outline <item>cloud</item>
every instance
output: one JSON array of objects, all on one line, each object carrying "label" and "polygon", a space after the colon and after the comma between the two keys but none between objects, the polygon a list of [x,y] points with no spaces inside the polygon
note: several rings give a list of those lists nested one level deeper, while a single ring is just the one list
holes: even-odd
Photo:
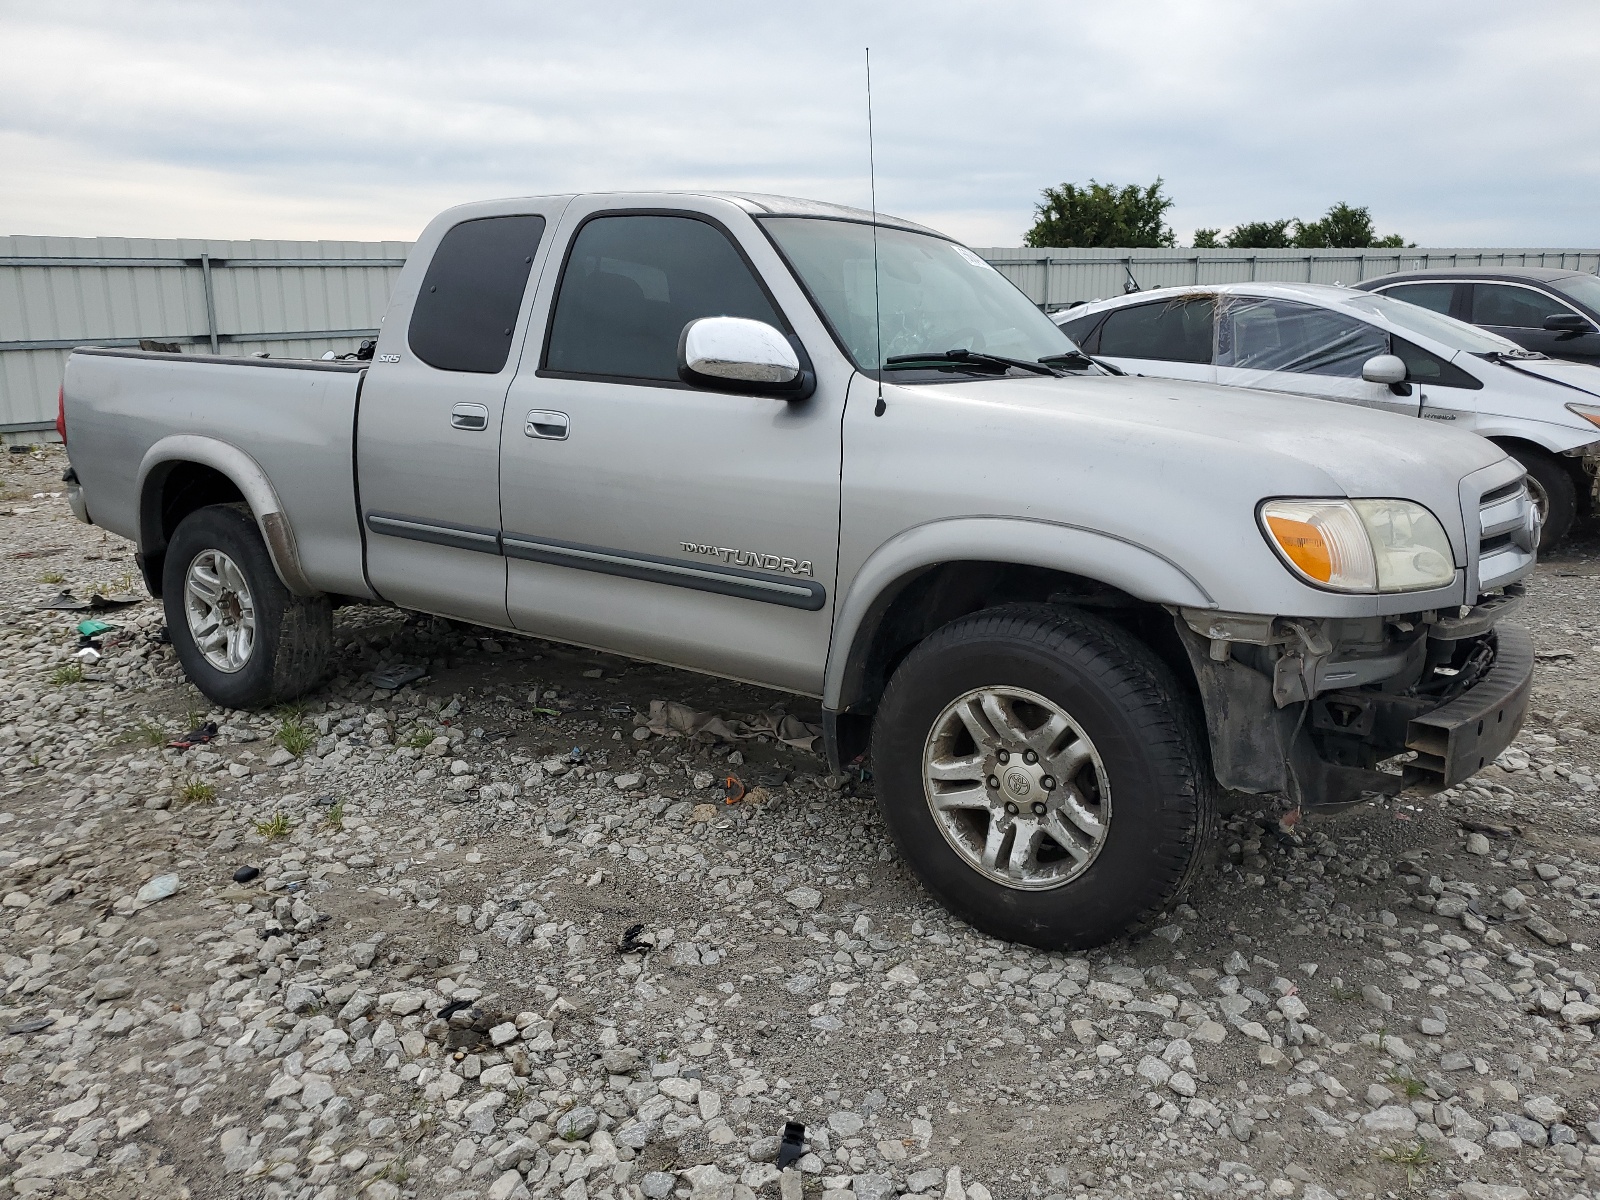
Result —
[{"label": "cloud", "polygon": [[1600,150],[1557,114],[1593,112],[1599,100],[1600,9],[1550,3],[1310,1],[1270,6],[1251,0],[951,4],[940,0],[762,6],[712,0],[668,6],[626,0],[582,5],[508,2],[321,4],[104,3],[74,0],[28,7],[0,1],[7,69],[0,77],[0,229],[15,233],[410,238],[438,207],[468,199],[552,191],[708,187],[787,192],[864,205],[868,198],[861,47],[873,45],[879,206],[982,244],[1017,244],[1041,187],[1064,180],[1167,181],[1178,232],[1252,219],[1316,215],[1338,199],[1371,206],[1380,227],[1425,244],[1592,245]]}]

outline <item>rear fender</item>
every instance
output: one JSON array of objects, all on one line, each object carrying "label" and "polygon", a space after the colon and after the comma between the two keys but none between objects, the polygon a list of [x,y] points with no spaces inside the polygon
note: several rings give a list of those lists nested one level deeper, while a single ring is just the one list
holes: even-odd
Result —
[{"label": "rear fender", "polygon": [[144,562],[165,552],[166,540],[162,525],[162,488],[173,469],[182,464],[198,464],[217,470],[237,487],[255,518],[279,578],[293,595],[305,597],[319,594],[304,574],[293,530],[277,494],[262,467],[249,454],[217,438],[188,434],[165,437],[149,448],[140,465],[138,476],[140,555]]},{"label": "rear fender", "polygon": [[1051,569],[1097,581],[1154,604],[1216,609],[1218,603],[1185,568],[1155,551],[1115,536],[1071,525],[1028,518],[974,517],[935,520],[906,530],[879,547],[857,571],[837,612],[824,683],[824,707],[837,713],[858,702],[875,629],[904,587],[931,567],[954,561],[998,562]]}]

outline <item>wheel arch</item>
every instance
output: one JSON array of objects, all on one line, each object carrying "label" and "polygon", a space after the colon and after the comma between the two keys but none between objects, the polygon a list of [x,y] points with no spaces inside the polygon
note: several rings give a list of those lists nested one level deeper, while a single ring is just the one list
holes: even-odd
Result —
[{"label": "wheel arch", "polygon": [[833,714],[870,711],[895,665],[919,640],[950,620],[1000,603],[1057,599],[1129,618],[1152,617],[1153,628],[1171,629],[1165,605],[1214,609],[1217,604],[1201,583],[1179,565],[1150,549],[1110,535],[1058,523],[1023,518],[959,518],[931,522],[908,530],[881,546],[859,569],[839,607],[824,683],[824,709]]},{"label": "wheel arch", "polygon": [[260,465],[247,453],[219,439],[198,435],[173,435],[153,444],[139,464],[138,560],[149,591],[159,597],[162,589],[162,569],[171,535],[181,520],[195,510],[212,504],[241,503],[246,504],[265,542],[273,567],[285,587],[296,596],[307,597],[319,594],[303,571],[294,532],[273,485]]}]

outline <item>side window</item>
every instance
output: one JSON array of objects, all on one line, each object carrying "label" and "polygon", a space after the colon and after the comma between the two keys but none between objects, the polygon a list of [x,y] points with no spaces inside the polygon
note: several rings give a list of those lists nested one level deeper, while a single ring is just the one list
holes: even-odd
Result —
[{"label": "side window", "polygon": [[1089,347],[1088,342],[1097,323],[1100,319],[1100,314],[1092,314],[1059,323],[1059,327],[1078,346],[1087,353],[1096,353],[1097,351]]},{"label": "side window", "polygon": [[1573,311],[1561,303],[1529,288],[1503,284],[1479,283],[1474,285],[1471,323],[1487,326],[1542,329],[1545,316]]},{"label": "side window", "polygon": [[1372,357],[1387,353],[1388,339],[1383,330],[1340,313],[1302,303],[1272,299],[1241,299],[1228,305],[1218,335],[1218,365],[1252,370],[1275,371],[1359,378],[1363,364]]},{"label": "side window", "polygon": [[441,370],[490,374],[498,373],[507,363],[517,317],[533,261],[546,223],[542,215],[513,215],[468,220],[446,232],[434,253],[413,308],[407,336],[410,349],[422,362]]},{"label": "side window", "polygon": [[1450,315],[1456,284],[1448,283],[1406,283],[1383,289],[1380,294],[1416,305],[1446,316]]},{"label": "side window", "polygon": [[1480,390],[1483,386],[1481,381],[1462,369],[1424,349],[1397,336],[1393,336],[1391,352],[1402,359],[1406,364],[1411,380],[1428,385]]},{"label": "side window", "polygon": [[543,369],[568,374],[677,382],[678,342],[686,323],[702,317],[726,315],[757,319],[787,331],[787,326],[728,237],[711,223],[689,217],[653,215],[622,215],[595,217],[582,226],[569,253],[551,321]]},{"label": "side window", "polygon": [[1151,303],[1113,311],[1100,328],[1098,353],[1104,356],[1206,364],[1211,363],[1214,304],[1209,297]]}]

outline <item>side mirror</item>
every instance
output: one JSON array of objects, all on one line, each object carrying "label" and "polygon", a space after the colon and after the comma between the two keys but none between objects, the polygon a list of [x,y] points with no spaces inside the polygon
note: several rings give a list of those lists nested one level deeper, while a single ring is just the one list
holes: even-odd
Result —
[{"label": "side mirror", "polygon": [[1408,372],[1405,362],[1395,354],[1377,355],[1363,363],[1362,378],[1369,382],[1388,385],[1393,385],[1405,382]]},{"label": "side mirror", "polygon": [[802,399],[815,389],[814,375],[804,368],[793,345],[783,333],[764,322],[744,318],[721,316],[701,318],[687,323],[680,336],[678,351],[678,373],[683,382],[706,389],[770,395],[785,399]]},{"label": "side mirror", "polygon": [[1542,326],[1544,330],[1553,332],[1577,334],[1593,332],[1595,328],[1593,324],[1577,313],[1554,313],[1545,317]]}]

